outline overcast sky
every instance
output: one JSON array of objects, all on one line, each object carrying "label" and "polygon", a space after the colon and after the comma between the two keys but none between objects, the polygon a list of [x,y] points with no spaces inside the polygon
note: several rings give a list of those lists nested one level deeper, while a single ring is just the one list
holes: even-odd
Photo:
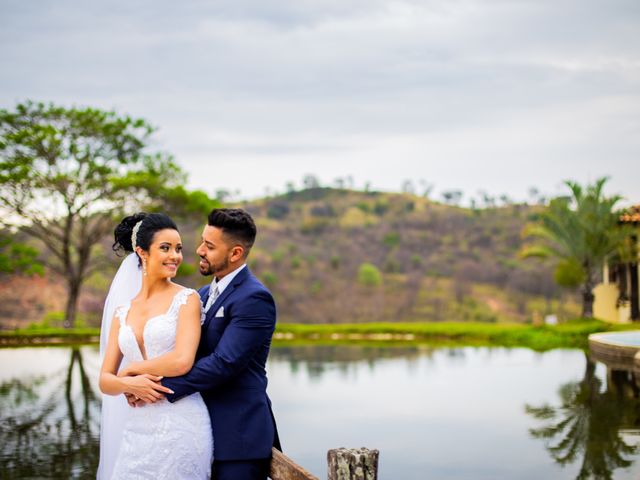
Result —
[{"label": "overcast sky", "polygon": [[433,184],[435,198],[444,190],[461,189],[467,199],[482,190],[525,200],[531,186],[548,195],[563,193],[562,180],[589,182],[603,175],[612,176],[606,193],[621,193],[632,203],[640,203],[640,4],[639,0],[435,0],[413,1],[360,0],[218,1],[48,1],[0,0],[0,107],[9,108],[26,99],[52,101],[65,105],[90,105],[143,117],[159,128],[155,147],[172,153],[190,175],[190,187],[238,191],[244,199],[263,195],[267,189],[284,192],[288,180],[301,187],[304,174],[315,174],[324,184],[332,184],[335,178],[351,176],[357,189],[369,182],[373,189],[399,191],[408,178],[417,186]]}]

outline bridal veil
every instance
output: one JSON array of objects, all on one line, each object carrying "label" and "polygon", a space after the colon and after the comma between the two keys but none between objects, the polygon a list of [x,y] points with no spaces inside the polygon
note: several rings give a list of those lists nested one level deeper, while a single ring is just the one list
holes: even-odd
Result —
[{"label": "bridal veil", "polygon": [[[102,394],[102,404],[100,438],[100,461],[97,473],[97,480],[103,480],[110,479],[118,452],[127,411],[129,407],[123,395],[112,396]],[[105,302],[102,319],[100,339],[100,358],[102,363],[106,349],[112,321],[116,307],[133,299],[140,290],[142,282],[142,274],[140,269],[138,256],[133,253],[124,258],[113,280]]]}]

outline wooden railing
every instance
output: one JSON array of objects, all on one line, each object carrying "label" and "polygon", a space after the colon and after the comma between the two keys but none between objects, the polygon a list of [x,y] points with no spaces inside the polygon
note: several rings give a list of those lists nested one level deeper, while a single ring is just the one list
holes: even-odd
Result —
[{"label": "wooden railing", "polygon": [[[328,467],[328,480],[377,480],[378,459],[379,455],[378,450],[340,448],[329,450],[327,455]],[[320,480],[297,464],[293,460],[274,448],[272,452],[272,458],[270,472],[270,479],[275,480]]]}]

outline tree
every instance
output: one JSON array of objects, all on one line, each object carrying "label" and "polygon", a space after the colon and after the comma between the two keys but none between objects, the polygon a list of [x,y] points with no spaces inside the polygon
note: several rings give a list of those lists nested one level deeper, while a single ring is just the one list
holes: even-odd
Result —
[{"label": "tree", "polygon": [[4,210],[1,223],[6,227],[17,228],[38,239],[50,254],[46,262],[49,267],[64,278],[68,293],[65,316],[65,327],[73,326],[76,317],[78,297],[85,279],[102,266],[100,262],[91,262],[99,241],[114,228],[115,220],[124,211],[131,212],[143,205],[162,205],[167,200],[180,203],[188,210],[203,210],[203,192],[188,192],[181,185],[187,178],[167,154],[146,152],[146,145],[154,129],[144,120],[91,108],[68,108],[30,101],[16,106],[15,111],[0,109],[0,209]]},{"label": "tree", "polygon": [[560,406],[552,406],[548,404],[537,407],[526,405],[525,409],[528,414],[543,422],[541,427],[529,429],[531,437],[546,440],[546,448],[553,460],[563,466],[580,461],[580,469],[576,479],[596,478],[601,479],[611,479],[615,469],[631,467],[637,448],[625,439],[624,430],[635,427],[640,419],[640,402],[637,397],[633,376],[624,371],[611,370],[606,385],[596,376],[596,364],[587,357],[585,372],[582,381],[568,383],[559,388]]},{"label": "tree", "polygon": [[374,265],[370,263],[366,262],[360,265],[358,272],[358,283],[364,286],[369,287],[379,287],[382,283],[382,275],[379,269]]},{"label": "tree", "polygon": [[415,195],[415,187],[413,181],[409,179],[403,181],[401,189],[403,193],[409,194],[411,195]]},{"label": "tree", "polygon": [[305,189],[311,189],[318,188],[320,187],[320,183],[319,178],[312,174],[306,174],[303,178],[303,184]]},{"label": "tree", "polygon": [[295,194],[296,188],[294,182],[290,181],[287,181],[285,185],[287,195],[291,196],[294,192]]},{"label": "tree", "polygon": [[443,192],[442,191],[442,196],[446,204],[451,205],[458,205],[463,196],[463,192],[459,190],[448,190]]},{"label": "tree", "polygon": [[[564,285],[571,284],[571,280],[582,280],[582,316],[589,318],[593,316],[593,303],[594,297],[592,292],[607,256],[615,252],[627,234],[625,230],[618,225],[618,217],[614,210],[615,204],[622,198],[619,196],[605,197],[602,190],[608,178],[604,177],[585,188],[574,182],[569,181],[565,182],[571,191],[571,197],[561,197],[551,200],[547,208],[540,213],[536,222],[530,224],[525,228],[524,235],[534,239],[535,243],[524,247],[521,253],[525,257],[551,257],[559,260],[556,278],[566,280]],[[576,272],[577,267],[582,272]]]},{"label": "tree", "polygon": [[215,195],[216,199],[223,204],[229,200],[231,196],[231,191],[227,189],[222,188],[216,190]]},{"label": "tree", "polygon": [[433,191],[433,190],[435,186],[432,184],[427,182],[423,179],[419,179],[419,183],[421,187],[423,197],[428,199]]},{"label": "tree", "polygon": [[44,270],[41,264],[37,262],[38,250],[31,246],[17,242],[13,235],[5,231],[0,231],[0,273],[10,274],[21,273],[28,275],[44,275]]}]

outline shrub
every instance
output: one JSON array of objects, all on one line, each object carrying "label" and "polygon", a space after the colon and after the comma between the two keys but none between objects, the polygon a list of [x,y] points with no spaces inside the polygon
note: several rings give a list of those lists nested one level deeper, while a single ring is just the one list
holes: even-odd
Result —
[{"label": "shrub", "polygon": [[277,283],[277,279],[278,281],[276,274],[270,271],[266,271],[261,275],[261,279],[268,288],[274,288]]},{"label": "shrub", "polygon": [[401,266],[397,259],[392,256],[390,256],[385,259],[384,267],[383,268],[385,272],[390,273],[399,273],[401,270]]},{"label": "shrub", "polygon": [[283,219],[289,214],[290,210],[289,204],[287,202],[277,201],[272,203],[268,206],[267,213],[267,217],[274,219]]},{"label": "shrub", "polygon": [[271,259],[274,264],[278,264],[281,263],[284,258],[285,254],[282,250],[274,250],[271,255]]},{"label": "shrub", "polygon": [[[60,311],[53,311],[45,314],[40,322],[32,323],[26,329],[35,330],[53,328],[64,328],[65,313]],[[87,315],[83,313],[78,313],[74,327],[83,328],[87,326]]]},{"label": "shrub", "polygon": [[304,234],[312,234],[319,233],[323,231],[330,225],[330,221],[328,219],[315,217],[316,218],[307,219],[302,223],[301,228],[301,232]]},{"label": "shrub", "polygon": [[315,217],[332,217],[336,216],[336,212],[331,204],[322,204],[311,207],[310,214]]},{"label": "shrub", "polygon": [[339,223],[340,227],[349,229],[365,227],[369,222],[368,215],[361,210],[356,207],[349,207],[340,218]]},{"label": "shrub", "polygon": [[387,211],[389,208],[389,204],[387,200],[382,199],[376,201],[373,208],[374,213],[379,216],[383,216]]},{"label": "shrub", "polygon": [[585,278],[585,274],[583,269],[577,261],[573,259],[566,259],[559,262],[554,272],[554,279],[558,285],[569,288],[577,287],[582,284]]},{"label": "shrub", "polygon": [[311,285],[310,289],[310,293],[313,295],[317,295],[322,289],[322,282],[318,281],[314,281]]},{"label": "shrub", "polygon": [[361,285],[366,286],[379,287],[382,283],[382,275],[379,269],[374,265],[370,263],[366,262],[361,264],[358,271],[358,281]]},{"label": "shrub", "polygon": [[368,202],[361,201],[356,204],[356,208],[360,209],[361,211],[365,213],[369,213],[371,212],[371,208]]},{"label": "shrub", "polygon": [[291,267],[292,269],[296,269],[300,267],[302,263],[302,260],[300,256],[298,255],[296,255],[291,258]]},{"label": "shrub", "polygon": [[395,232],[391,232],[386,234],[385,234],[382,241],[384,245],[388,246],[388,247],[392,248],[400,244],[400,237],[399,233]]},{"label": "shrub", "polygon": [[65,314],[64,312],[57,311],[53,311],[45,314],[40,323],[41,324],[34,324],[33,327],[41,327],[45,328],[54,327],[59,327],[57,328],[63,327],[64,322]]}]

